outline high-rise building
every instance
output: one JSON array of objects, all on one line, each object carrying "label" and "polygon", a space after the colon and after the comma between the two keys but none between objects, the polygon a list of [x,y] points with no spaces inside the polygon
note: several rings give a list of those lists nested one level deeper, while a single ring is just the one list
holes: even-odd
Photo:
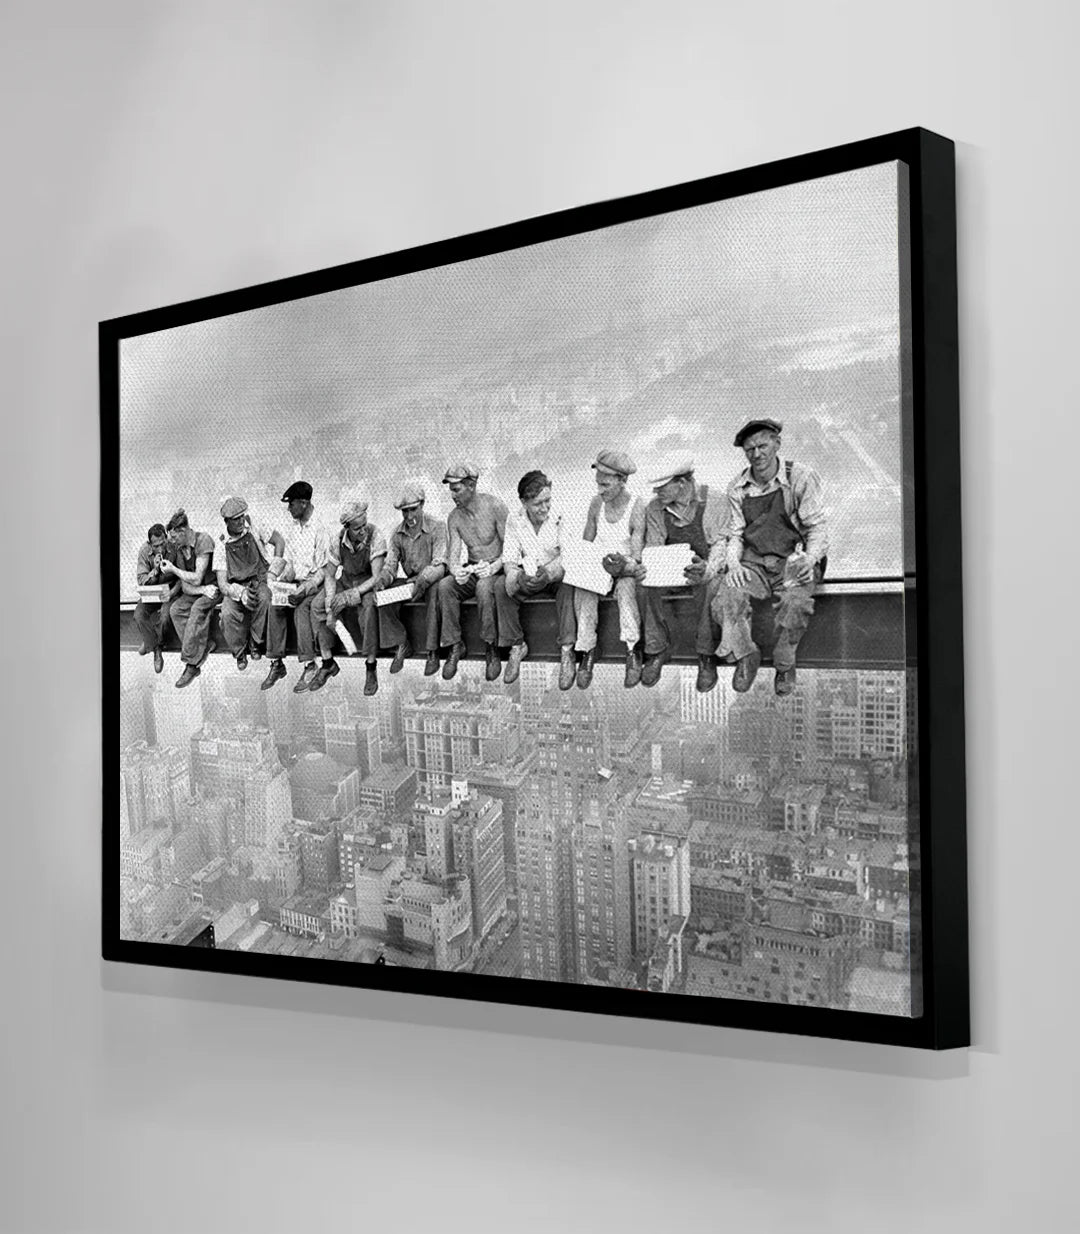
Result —
[{"label": "high-rise building", "polygon": [[733,696],[730,684],[730,674],[722,671],[716,686],[708,693],[699,693],[696,689],[697,669],[685,667],[680,670],[680,719],[685,723],[697,723],[726,726],[729,706]]},{"label": "high-rise building", "polygon": [[307,821],[318,821],[343,818],[355,810],[360,802],[360,777],[356,766],[343,766],[328,755],[309,751],[297,760],[290,773],[292,792],[293,817]]},{"label": "high-rise building", "polygon": [[417,824],[423,826],[426,846],[426,866],[429,879],[441,881],[456,875],[468,876],[472,903],[474,939],[479,942],[507,910],[507,887],[503,839],[503,803],[476,791],[465,779],[453,779],[449,792],[439,791],[433,799],[419,798],[414,808]]},{"label": "high-rise building", "polygon": [[249,845],[272,846],[293,816],[293,797],[288,774],[282,766],[266,763],[254,767],[245,782],[244,793],[244,822],[243,843]]},{"label": "high-rise building", "polygon": [[630,841],[634,934],[634,951],[639,959],[646,960],[674,917],[688,917],[691,909],[690,846],[686,837],[645,834]]},{"label": "high-rise building", "polygon": [[553,665],[541,662],[526,662],[521,665],[519,680],[519,693],[522,724],[527,731],[534,732],[538,726],[542,711],[544,696],[551,687],[553,683],[555,669]]},{"label": "high-rise building", "polygon": [[154,740],[158,747],[173,746],[188,754],[193,736],[202,728],[204,720],[204,706],[201,681],[197,681],[184,690],[178,691],[168,682],[159,679],[152,687],[150,697],[153,716]]},{"label": "high-rise building", "polygon": [[438,882],[407,876],[392,884],[384,903],[388,940],[392,945],[432,951],[436,969],[451,970],[466,967],[473,957],[472,902],[468,877],[455,876]]},{"label": "high-rise building", "polygon": [[597,780],[611,780],[608,733],[602,709],[589,693],[549,691],[545,696],[537,730],[537,771],[530,779],[524,817],[519,818],[516,837],[519,907],[524,976],[559,981],[575,980],[577,957],[574,941],[573,868],[572,838],[575,824],[583,818],[598,789]]},{"label": "high-rise building", "polygon": [[502,820],[503,824],[504,860],[508,877],[516,877],[516,853],[515,838],[518,821],[524,814],[528,779],[530,772],[536,769],[536,756],[534,750],[513,766],[487,765],[482,764],[470,769],[468,773],[469,784],[480,792],[501,802],[503,807]]},{"label": "high-rise building", "polygon": [[359,786],[359,805],[372,808],[390,821],[399,821],[410,814],[417,792],[417,772],[411,767],[400,764],[395,765],[381,764]]},{"label": "high-rise building", "polygon": [[381,741],[378,719],[373,716],[359,718],[349,715],[347,704],[343,702],[340,707],[334,711],[327,709],[324,721],[324,742],[326,754],[340,764],[356,768],[362,781],[381,764]]},{"label": "high-rise building", "polygon": [[325,822],[309,824],[299,831],[301,850],[303,886],[306,890],[328,892],[339,882],[338,837],[332,826]]},{"label": "high-rise building", "polygon": [[124,750],[121,756],[121,785],[128,835],[134,835],[148,825],[176,822],[191,793],[188,761],[180,749],[173,747],[150,747],[143,741]]},{"label": "high-rise building", "polygon": [[858,673],[857,680],[860,754],[864,757],[875,758],[902,759],[905,755],[905,743],[907,728],[907,691],[906,674],[901,671],[864,671]]},{"label": "high-rise building", "polygon": [[521,732],[516,708],[506,697],[491,695],[444,695],[433,691],[419,695],[402,709],[407,763],[416,769],[419,795],[429,796],[439,789],[448,788],[452,777],[466,775],[472,766],[483,763],[511,764],[517,761],[521,743]]},{"label": "high-rise building", "polygon": [[627,971],[632,963],[631,895],[628,846],[631,830],[630,793],[619,793],[617,778],[600,774],[594,777],[582,801],[582,810],[572,829],[572,854],[575,980],[584,981],[595,976],[600,969]]}]

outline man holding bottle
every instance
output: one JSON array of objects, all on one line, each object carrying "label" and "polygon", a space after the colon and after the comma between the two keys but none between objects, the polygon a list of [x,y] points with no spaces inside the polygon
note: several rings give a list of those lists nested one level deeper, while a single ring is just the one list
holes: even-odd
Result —
[{"label": "man holding bottle", "polygon": [[760,667],[761,652],[751,639],[751,599],[773,599],[776,640],[773,652],[775,694],[785,696],[794,691],[796,650],[814,609],[813,593],[824,572],[828,543],[827,523],[820,476],[813,470],[780,457],[782,423],[771,419],[750,420],[736,435],[734,445],[744,451],[749,464],[728,486],[727,572],[712,601],[713,617],[722,625],[722,640],[717,654],[734,656],[736,664],[732,685],[737,692],[748,692]]}]

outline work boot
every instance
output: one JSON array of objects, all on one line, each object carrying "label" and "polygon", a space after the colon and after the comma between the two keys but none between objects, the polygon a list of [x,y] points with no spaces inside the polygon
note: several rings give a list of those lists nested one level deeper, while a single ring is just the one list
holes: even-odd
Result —
[{"label": "work boot", "polygon": [[314,660],[305,666],[301,678],[293,688],[293,693],[300,693],[309,691],[311,684],[315,677],[318,670]]},{"label": "work boot", "polygon": [[153,649],[149,644],[144,641],[138,650],[138,654],[141,656],[145,656],[151,653]]},{"label": "work boot", "polygon": [[523,640],[519,643],[511,646],[504,678],[505,683],[511,684],[518,679],[521,664],[528,654],[528,644]]},{"label": "work boot", "polygon": [[251,645],[248,650],[248,654],[251,661],[254,662],[260,661],[263,657],[263,651],[257,645]]},{"label": "work boot", "polygon": [[456,675],[460,661],[465,654],[466,648],[464,642],[459,642],[452,645],[447,659],[443,665],[442,672],[442,678],[445,680],[451,680]]},{"label": "work boot", "polygon": [[236,666],[239,671],[244,671],[248,666],[248,656],[246,651],[242,650],[235,656]]},{"label": "work boot", "polygon": [[577,671],[576,683],[578,688],[583,690],[588,688],[592,681],[593,677],[596,653],[595,648],[585,653]]},{"label": "work boot", "polygon": [[563,691],[567,691],[573,686],[577,667],[574,649],[570,646],[561,648],[558,688]]},{"label": "work boot", "polygon": [[427,655],[423,672],[424,677],[435,675],[439,671],[440,663],[439,654],[437,650],[432,650]]},{"label": "work boot", "polygon": [[624,688],[632,688],[640,683],[642,676],[643,668],[642,653],[638,647],[634,646],[627,651],[624,680]]},{"label": "work boot", "polygon": [[163,671],[164,663],[163,654],[160,647],[153,648],[153,662],[154,672],[159,674]]},{"label": "work boot", "polygon": [[498,680],[502,670],[502,662],[499,656],[496,646],[491,643],[485,644],[485,660],[486,664],[485,675],[487,681],[492,682]]},{"label": "work boot", "polygon": [[402,669],[406,658],[410,655],[412,650],[410,645],[406,642],[397,646],[389,671],[393,674],[399,673]]},{"label": "work boot", "polygon": [[668,661],[670,654],[668,650],[654,655],[645,655],[641,678],[641,684],[646,687],[653,687],[659,682],[663,666]]},{"label": "work boot", "polygon": [[320,665],[309,687],[309,692],[314,692],[322,688],[331,678],[339,673],[340,669],[335,660],[331,658]]},{"label": "work boot", "polygon": [[177,688],[183,688],[191,684],[201,673],[201,669],[197,665],[186,664],[181,675],[177,680],[175,684]]},{"label": "work boot", "polygon": [[285,677],[288,674],[282,659],[271,659],[269,672],[259,688],[264,691],[269,689],[279,680]]},{"label": "work boot", "polygon": [[371,696],[376,694],[378,690],[377,663],[369,661],[366,665],[365,683],[363,692],[365,696]]},{"label": "work boot", "polygon": [[707,693],[714,689],[718,682],[718,672],[713,655],[698,655],[698,670],[696,682],[696,690],[700,693]]},{"label": "work boot", "polygon": [[794,665],[788,668],[776,668],[774,679],[774,690],[776,695],[781,696],[789,695],[794,691],[796,683],[796,670]]},{"label": "work boot", "polygon": [[737,692],[744,693],[750,690],[758,671],[761,661],[761,653],[756,648],[752,653],[737,660],[732,682],[732,688]]}]

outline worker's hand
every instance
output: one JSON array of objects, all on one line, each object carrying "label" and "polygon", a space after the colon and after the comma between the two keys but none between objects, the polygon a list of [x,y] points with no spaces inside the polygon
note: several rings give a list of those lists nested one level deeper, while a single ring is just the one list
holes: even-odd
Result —
[{"label": "worker's hand", "polygon": [[172,574],[176,574],[176,568],[173,563],[166,558],[162,558],[160,564],[159,568],[162,573]]},{"label": "worker's hand", "polygon": [[331,619],[336,620],[347,606],[346,598],[342,593],[336,592],[330,602],[329,607],[329,611]]},{"label": "worker's hand", "polygon": [[460,586],[464,586],[467,582],[472,572],[464,567],[459,567],[453,571],[453,576],[455,580]]},{"label": "worker's hand", "polygon": [[200,588],[200,594],[212,600],[217,600],[220,594],[220,593],[216,585],[212,584],[208,584]]},{"label": "worker's hand", "polygon": [[299,606],[306,597],[305,593],[300,589],[289,594],[287,598],[289,606],[295,608]]},{"label": "worker's hand", "polygon": [[602,559],[602,567],[614,578],[622,577],[627,568],[628,563],[626,558],[622,553],[613,552],[605,555]]},{"label": "worker's hand", "polygon": [[728,586],[739,588],[747,588],[751,585],[752,576],[750,572],[745,566],[741,564],[729,567],[725,580]]},{"label": "worker's hand", "polygon": [[684,570],[684,576],[690,584],[694,585],[698,584],[703,580],[707,562],[694,553],[691,563]]},{"label": "worker's hand", "polygon": [[792,577],[791,582],[795,585],[808,585],[812,583],[814,579],[814,566],[808,558],[800,563],[799,567]]},{"label": "worker's hand", "polygon": [[241,583],[232,583],[228,585],[228,594],[229,598],[238,603],[243,603],[248,590]]},{"label": "worker's hand", "polygon": [[413,589],[411,598],[415,601],[423,597],[429,588],[430,584],[419,577],[410,580]]},{"label": "worker's hand", "polygon": [[482,561],[475,564],[474,574],[479,578],[487,578],[491,576],[492,572],[491,567],[491,563],[487,561]]}]

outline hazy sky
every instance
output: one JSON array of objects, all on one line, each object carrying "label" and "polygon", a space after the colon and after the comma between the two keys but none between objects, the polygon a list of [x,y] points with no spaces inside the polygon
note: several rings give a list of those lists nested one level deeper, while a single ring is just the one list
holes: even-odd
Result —
[{"label": "hazy sky", "polygon": [[599,332],[613,320],[662,318],[689,309],[721,315],[731,332],[752,339],[807,339],[807,358],[859,323],[894,319],[897,313],[896,164],[886,164],[376,283],[126,340],[121,347],[121,424],[123,463],[146,468],[220,452],[223,440],[289,441],[295,432],[352,416],[515,356],[527,375],[526,356]]}]

